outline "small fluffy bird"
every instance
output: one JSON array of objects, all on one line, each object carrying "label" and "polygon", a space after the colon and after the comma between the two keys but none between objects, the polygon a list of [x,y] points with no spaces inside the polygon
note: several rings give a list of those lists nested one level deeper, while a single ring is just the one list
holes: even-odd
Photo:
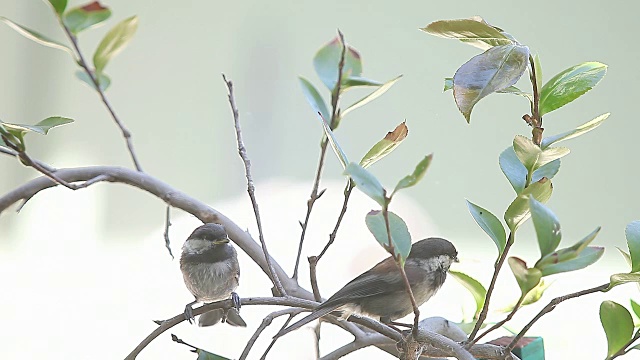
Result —
[{"label": "small fluffy bird", "polygon": [[240,299],[234,291],[239,284],[240,269],[236,251],[232,245],[223,226],[215,223],[207,223],[195,229],[184,243],[180,260],[180,267],[186,286],[196,299],[185,306],[185,316],[190,323],[194,319],[192,305],[198,302],[208,303],[232,298],[236,307],[225,313],[224,309],[216,309],[201,315],[199,319],[199,326],[210,326],[224,320],[231,325],[245,327],[246,323],[239,315]]},{"label": "small fluffy bird", "polygon": [[[393,257],[389,257],[352,280],[307,316],[276,334],[274,339],[299,328],[310,322],[328,314],[335,310],[341,311],[344,319],[355,313],[378,319],[385,323],[390,323],[413,312],[413,308],[402,278]],[[429,300],[439,289],[443,284],[451,264],[458,261],[456,249],[452,243],[442,238],[427,238],[414,243],[404,266],[413,294],[418,306]]]}]

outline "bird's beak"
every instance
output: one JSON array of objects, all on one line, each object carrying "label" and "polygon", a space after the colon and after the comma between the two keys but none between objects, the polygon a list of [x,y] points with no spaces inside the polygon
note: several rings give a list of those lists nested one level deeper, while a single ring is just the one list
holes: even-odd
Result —
[{"label": "bird's beak", "polygon": [[229,243],[230,239],[227,237],[223,238],[222,238],[214,240],[213,243],[217,245],[220,244],[221,244]]},{"label": "bird's beak", "polygon": [[457,256],[453,258],[453,261],[457,263],[459,262],[459,260]]}]

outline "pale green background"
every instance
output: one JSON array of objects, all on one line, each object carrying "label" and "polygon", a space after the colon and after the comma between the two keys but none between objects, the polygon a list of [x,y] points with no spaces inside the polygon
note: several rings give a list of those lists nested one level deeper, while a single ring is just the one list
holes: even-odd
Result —
[{"label": "pale green background", "polygon": [[[442,93],[443,80],[479,50],[451,40],[433,37],[417,30],[434,20],[480,15],[509,32],[540,55],[545,80],[569,66],[585,61],[600,61],[609,65],[608,74],[595,90],[545,118],[546,133],[553,134],[568,130],[608,111],[611,118],[593,132],[565,144],[572,150],[554,181],[555,192],[549,204],[561,221],[566,241],[576,241],[599,225],[604,226],[595,243],[607,245],[606,263],[612,265],[582,287],[559,289],[561,293],[601,284],[610,272],[626,270],[614,246],[625,248],[624,225],[640,216],[636,138],[640,128],[636,113],[639,53],[636,46],[638,6],[634,2],[556,1],[520,2],[434,1],[252,1],[220,2],[198,1],[108,1],[114,13],[107,25],[82,34],[79,39],[88,57],[104,34],[117,21],[134,14],[141,16],[139,30],[129,47],[106,67],[113,84],[106,94],[131,133],[143,169],[181,190],[213,204],[241,196],[245,188],[243,168],[236,154],[233,126],[221,73],[233,79],[246,142],[257,184],[276,179],[303,183],[308,190],[317,162],[320,127],[299,89],[297,75],[303,75],[322,88],[310,62],[316,50],[340,30],[364,58],[364,75],[381,81],[405,75],[385,96],[347,116],[336,133],[348,155],[357,159],[387,132],[406,118],[410,136],[392,155],[371,169],[388,187],[411,170],[423,155],[434,152],[434,161],[424,181],[406,192],[427,211],[442,235],[454,240],[470,259],[479,254],[494,256],[493,245],[467,214],[465,197],[500,215],[515,195],[497,165],[497,155],[509,145],[514,135],[531,133],[520,118],[529,108],[524,98],[494,94],[476,106],[469,126],[458,112],[450,93]],[[109,164],[132,166],[122,138],[95,94],[72,75],[76,69],[68,54],[32,43],[2,24],[0,28],[0,118],[6,122],[34,123],[53,114],[74,118],[76,123],[53,131],[46,137],[28,135],[29,154],[57,167]],[[62,245],[74,227],[90,227],[100,245],[121,247],[163,227],[165,206],[157,199],[120,185],[100,185],[100,190],[86,190],[87,194],[103,194],[72,208],[73,198],[86,195],[61,191],[55,201],[38,194],[19,215],[9,211],[0,216],[0,255],[17,259],[44,241]],[[0,14],[61,41],[65,39],[48,7],[41,1],[0,1]],[[5,193],[38,174],[5,155],[0,158],[0,193]],[[342,181],[341,170],[334,156],[329,153],[325,177]],[[304,214],[307,189],[295,202],[296,213],[283,221],[294,225]],[[36,279],[40,279],[38,264],[24,260],[0,276],[4,277],[28,265]],[[535,262],[535,245],[521,247],[521,256]],[[592,330],[601,354],[605,347],[602,332],[594,325]],[[16,281],[20,285],[10,288],[18,299],[22,287],[32,289],[35,284]],[[278,240],[297,247],[296,231]],[[364,94],[360,89],[345,97],[348,104]],[[519,239],[534,241],[529,224]],[[597,322],[597,304],[586,309]],[[160,251],[153,254],[166,262],[167,256]],[[43,237],[32,235],[41,225]],[[141,339],[146,330],[131,336]],[[617,299],[626,305],[628,296]]]}]

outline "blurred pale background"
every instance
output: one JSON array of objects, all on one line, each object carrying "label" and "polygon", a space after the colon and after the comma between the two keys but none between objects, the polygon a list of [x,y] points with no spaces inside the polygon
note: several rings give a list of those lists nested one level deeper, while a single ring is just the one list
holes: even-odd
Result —
[{"label": "blurred pale background", "polygon": [[[405,75],[386,95],[349,115],[337,132],[345,151],[356,159],[404,118],[410,130],[409,138],[387,159],[371,168],[388,187],[411,170],[424,154],[435,152],[434,161],[421,185],[409,190],[395,209],[407,219],[415,239],[437,234],[454,240],[464,261],[458,268],[470,272],[488,285],[495,247],[468,215],[465,197],[501,215],[514,195],[497,164],[497,157],[517,133],[530,134],[520,117],[529,108],[522,98],[493,94],[476,106],[470,126],[457,111],[450,93],[442,94],[442,80],[478,51],[457,42],[432,37],[418,30],[433,20],[480,15],[509,32],[541,56],[545,80],[571,65],[592,59],[609,65],[608,74],[596,89],[544,119],[548,135],[568,130],[606,111],[613,114],[598,130],[565,144],[572,150],[554,181],[555,192],[549,204],[562,222],[565,244],[574,242],[601,224],[604,228],[594,243],[608,246],[602,261],[585,272],[558,277],[545,300],[516,317],[514,327],[523,325],[550,297],[602,284],[611,273],[627,270],[615,247],[625,248],[624,225],[640,217],[636,139],[640,129],[634,109],[639,77],[635,25],[638,4],[617,1],[607,6],[595,1],[482,2],[284,1],[209,2],[203,1],[164,2],[115,0],[104,3],[114,10],[109,24],[80,35],[81,46],[88,56],[109,27],[134,13],[140,16],[139,30],[129,47],[106,67],[113,83],[107,95],[131,133],[143,170],[227,213],[242,226],[253,230],[242,165],[236,154],[234,131],[220,72],[234,81],[244,134],[267,223],[267,239],[276,257],[290,274],[299,235],[298,219],[302,219],[317,159],[320,128],[298,87],[297,75],[304,75],[321,88],[311,63],[314,53],[340,29],[364,58],[364,75],[381,81]],[[125,186],[103,184],[74,193],[61,188],[36,195],[19,214],[8,210],[0,218],[0,359],[43,356],[70,359],[123,357],[154,328],[149,320],[176,315],[191,298],[182,284],[177,265],[166,253],[161,235],[165,210],[162,201]],[[109,164],[132,166],[121,136],[94,93],[74,77],[75,66],[66,53],[35,44],[3,25],[0,29],[0,118],[6,122],[34,123],[53,114],[74,118],[76,122],[42,137],[28,135],[30,154],[57,167]],[[629,296],[638,299],[636,287],[630,285],[603,295],[593,295],[563,305],[535,326],[531,333],[545,336],[549,357],[604,358],[606,343],[598,321],[598,303],[606,298],[628,305]],[[367,233],[362,218],[375,204],[359,194],[321,275],[321,288],[325,297],[384,256]],[[170,330],[189,343],[237,359],[246,340],[269,309],[244,307],[251,327],[231,330],[226,326],[206,330],[182,325]],[[316,213],[304,255],[316,255],[328,236],[338,211],[343,181],[338,163],[330,153],[325,173],[329,190]],[[0,0],[0,14],[59,40],[65,40],[47,5],[40,0],[18,1]],[[471,301],[458,284],[451,280],[424,311],[459,320],[461,304]],[[38,175],[7,156],[0,157],[0,194]],[[244,257],[241,296],[266,296],[266,277]],[[194,358],[183,346],[171,342],[167,333],[141,354],[141,358]],[[293,351],[302,358],[312,358],[310,332],[300,332],[272,349],[273,356]],[[538,256],[530,224],[522,230],[513,253],[533,263]],[[175,211],[172,232],[174,254],[197,222]],[[321,349],[325,353],[350,340],[331,328]],[[498,307],[514,300],[512,277],[505,273]],[[259,357],[267,343],[258,343],[249,358]],[[382,354],[371,348],[352,359]],[[356,91],[346,97],[347,104],[365,94]],[[580,337],[581,348],[574,348],[571,336]],[[306,271],[300,275],[306,287]]]}]

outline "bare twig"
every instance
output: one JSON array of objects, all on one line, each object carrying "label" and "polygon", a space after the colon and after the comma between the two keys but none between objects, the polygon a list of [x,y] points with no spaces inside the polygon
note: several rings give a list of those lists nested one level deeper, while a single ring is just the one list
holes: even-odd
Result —
[{"label": "bare twig", "polygon": [[502,320],[496,323],[475,338],[472,343],[476,343],[482,338],[489,333],[501,327],[506,323],[511,320],[522,304],[525,299],[526,294],[522,294],[518,300],[512,311]]},{"label": "bare twig", "polygon": [[379,342],[385,342],[390,343],[389,339],[385,337],[368,336],[363,338],[357,339],[343,346],[320,358],[320,360],[336,360],[363,348],[377,344]]},{"label": "bare twig", "polygon": [[333,230],[329,236],[329,240],[321,252],[317,257],[318,262],[322,258],[328,249],[334,242],[337,235],[338,230],[340,226],[344,216],[346,214],[348,202],[353,189],[355,186],[355,184],[350,177],[343,193],[344,197],[342,208]]},{"label": "bare twig", "polygon": [[233,85],[231,81],[227,80],[226,76],[222,74],[223,79],[228,89],[228,99],[233,115],[236,133],[238,151],[245,167],[245,173],[247,181],[247,191],[252,203],[258,229],[260,241],[269,270],[269,276],[274,285],[279,296],[287,296],[286,291],[273,267],[264,237],[258,204],[255,195],[255,189],[251,173],[251,164],[249,159],[243,142],[239,119],[239,114],[235,102],[233,90]]},{"label": "bare twig", "polygon": [[[321,197],[325,190],[318,193],[319,185],[326,155],[328,140],[324,134],[321,144],[320,156],[317,168],[314,182],[311,194],[307,204],[307,212],[305,217],[305,221],[300,223],[302,228],[297,255],[292,278],[298,280],[298,271],[304,240],[310,217],[315,201]],[[338,107],[339,98],[341,90],[342,74],[344,66],[346,50],[347,46],[342,33],[338,31],[339,36],[342,46],[342,50],[338,68],[337,82],[332,92],[332,113],[329,125],[332,130],[338,125],[339,121],[340,111]]]},{"label": "bare twig", "polygon": [[132,136],[130,132],[116,114],[114,110],[108,101],[103,91],[100,86],[98,79],[89,67],[79,47],[78,42],[76,37],[64,23],[59,16],[60,23],[71,42],[78,57],[77,62],[80,65],[91,80],[100,98],[110,114],[113,120],[119,128],[126,143],[129,152],[135,167],[138,171],[142,171],[142,169],[133,147]]},{"label": "bare twig", "polygon": [[167,205],[166,210],[166,215],[165,228],[164,235],[165,245],[172,259],[174,259],[174,255],[172,253],[171,246],[170,248],[169,227],[172,225],[170,219],[170,212],[171,206]]},{"label": "bare twig", "polygon": [[506,348],[507,351],[511,351],[518,342],[535,323],[542,317],[546,314],[554,310],[557,305],[562,302],[566,300],[574,298],[593,293],[600,292],[607,289],[610,285],[610,283],[605,283],[605,284],[592,288],[580,291],[555,298],[549,302],[549,304],[542,309],[521,331],[516,335],[512,341]]},{"label": "bare twig", "polygon": [[317,263],[319,258],[315,256],[308,257],[308,258],[310,270],[310,281],[315,300],[321,302],[322,298],[320,294],[318,285],[317,280],[317,273],[316,269],[317,267]]},{"label": "bare twig", "polygon": [[[265,360],[267,355],[275,344],[275,342],[280,338],[278,337],[274,337],[260,358],[260,360]],[[279,331],[281,331],[288,326],[290,322],[296,314],[289,314],[289,316],[285,322],[284,322]]]},{"label": "bare twig", "polygon": [[267,315],[263,320],[260,326],[256,330],[245,346],[243,351],[238,360],[244,360],[248,355],[251,349],[259,337],[262,333],[272,322],[276,318],[285,315],[295,315],[301,312],[303,309],[295,308],[290,308],[273,312]]},{"label": "bare twig", "polygon": [[513,244],[514,240],[514,236],[513,233],[510,233],[507,242],[503,251],[500,255],[497,261],[494,266],[494,272],[488,289],[485,298],[485,302],[481,311],[478,317],[478,319],[472,331],[469,336],[470,341],[468,346],[475,344],[475,337],[477,334],[483,323],[486,319],[488,312],[490,300],[497,281],[497,278],[506,258],[510,248]]}]

